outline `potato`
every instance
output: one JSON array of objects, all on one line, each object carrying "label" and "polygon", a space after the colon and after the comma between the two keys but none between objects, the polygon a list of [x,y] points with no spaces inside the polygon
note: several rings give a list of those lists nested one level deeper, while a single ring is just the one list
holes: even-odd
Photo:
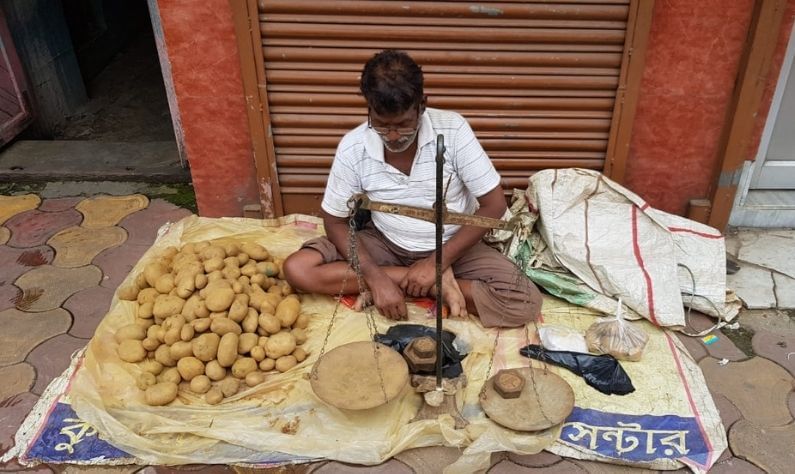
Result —
[{"label": "potato", "polygon": [[221,336],[227,333],[232,332],[238,335],[242,333],[241,327],[235,322],[230,319],[226,318],[216,318],[211,321],[210,329],[212,332]]},{"label": "potato", "polygon": [[136,319],[134,323],[135,325],[139,326],[145,330],[155,324],[155,321],[151,319],[147,319],[137,318]]},{"label": "potato", "polygon": [[178,341],[170,346],[169,350],[169,354],[173,360],[177,361],[185,357],[193,356],[192,347],[192,342],[182,341]]},{"label": "potato", "polygon": [[154,302],[155,300],[160,294],[156,289],[152,288],[146,288],[141,290],[138,294],[137,298],[137,302],[141,305],[148,302]]},{"label": "potato", "polygon": [[276,316],[268,314],[261,314],[258,319],[259,326],[270,334],[275,334],[281,330],[281,324],[279,320]]},{"label": "potato", "polygon": [[196,338],[192,342],[192,347],[193,355],[203,362],[208,362],[215,359],[220,341],[220,335],[213,333],[205,333]]},{"label": "potato", "polygon": [[292,355],[289,355],[278,358],[275,363],[275,368],[280,372],[285,372],[290,369],[297,365],[297,359]]},{"label": "potato", "polygon": [[203,394],[209,391],[211,387],[211,382],[209,378],[205,375],[199,375],[190,380],[190,390],[197,394]]},{"label": "potato", "polygon": [[237,258],[239,262],[239,265],[242,266],[249,262],[250,258],[248,254],[241,252],[237,254]]},{"label": "potato", "polygon": [[252,348],[256,346],[258,341],[258,335],[251,333],[242,333],[238,339],[238,343],[237,352],[242,355],[249,353]]},{"label": "potato", "polygon": [[155,351],[155,360],[161,364],[166,367],[173,367],[176,365],[176,361],[170,354],[170,347],[166,345],[160,345]]},{"label": "potato", "polygon": [[151,359],[146,359],[140,363],[141,369],[154,375],[159,375],[163,369],[163,365],[156,361]]},{"label": "potato", "polygon": [[213,312],[208,315],[211,320],[219,318],[227,318],[228,314],[228,311],[223,311],[219,312]]},{"label": "potato", "polygon": [[305,314],[299,314],[299,316],[298,317],[293,325],[294,328],[305,329],[308,327],[309,321],[309,315]]},{"label": "potato", "polygon": [[[228,280],[237,280],[241,276],[240,269],[236,267],[230,267],[226,266],[221,271],[224,277]],[[234,290],[234,285],[233,288]]]},{"label": "potato", "polygon": [[150,287],[154,288],[156,285],[158,279],[164,274],[168,273],[167,268],[159,262],[153,262],[146,265],[143,272],[145,276],[146,281]]},{"label": "potato", "polygon": [[300,302],[295,298],[286,298],[277,305],[275,316],[280,320],[281,327],[285,328],[290,327],[295,323],[300,311]]},{"label": "potato", "polygon": [[239,267],[241,272],[241,275],[249,277],[253,277],[257,272],[257,267],[255,261],[249,261],[244,265]]},{"label": "potato", "polygon": [[118,351],[119,358],[124,361],[134,363],[142,361],[146,358],[147,352],[142,345],[141,341],[134,339],[126,339],[119,344]]},{"label": "potato", "polygon": [[235,296],[234,300],[229,309],[228,318],[236,322],[240,323],[247,316],[249,307],[248,305],[249,296],[244,294],[239,294]]},{"label": "potato", "polygon": [[205,272],[209,274],[213,272],[218,271],[224,268],[224,264],[222,258],[212,258],[204,261],[203,267]]},{"label": "potato", "polygon": [[158,380],[160,382],[169,382],[179,384],[182,380],[178,370],[176,367],[171,367],[166,369],[159,375]]},{"label": "potato", "polygon": [[186,324],[181,328],[180,335],[181,340],[186,342],[190,341],[194,338],[195,334],[195,329],[193,325]]},{"label": "potato", "polygon": [[245,382],[249,387],[253,387],[260,384],[264,382],[266,378],[265,374],[261,372],[251,372],[245,376]]},{"label": "potato", "polygon": [[148,405],[155,406],[162,406],[172,402],[177,396],[178,388],[177,384],[169,382],[161,382],[147,388],[145,392],[145,400]]},{"label": "potato", "polygon": [[255,346],[250,349],[250,355],[255,361],[259,362],[263,361],[266,357],[265,349],[262,347],[258,345]]},{"label": "potato", "polygon": [[191,273],[176,279],[176,284],[177,296],[182,298],[186,298],[190,297],[193,293],[195,289],[195,273]]},{"label": "potato", "polygon": [[272,335],[268,340],[265,348],[267,356],[270,358],[275,359],[291,354],[296,346],[295,338],[289,332],[279,332],[279,333]]},{"label": "potato", "polygon": [[174,257],[179,251],[175,246],[170,246],[165,249],[161,252],[160,258],[165,259],[170,259]]},{"label": "potato", "polygon": [[210,246],[210,242],[205,241],[207,240],[202,240],[201,242],[197,242],[193,244],[193,251],[197,253],[198,253]]},{"label": "potato", "polygon": [[217,358],[219,364],[223,367],[231,367],[237,358],[238,352],[238,335],[233,332],[227,332],[222,336],[218,347]]},{"label": "potato", "polygon": [[129,284],[119,287],[117,292],[119,299],[129,301],[135,301],[140,290],[140,288],[134,283]]},{"label": "potato", "polygon": [[194,309],[194,314],[196,318],[205,318],[209,317],[210,312],[207,308],[204,300],[200,300],[196,305]]},{"label": "potato", "polygon": [[259,369],[265,372],[272,371],[275,367],[275,360],[270,358],[267,358],[259,362]]},{"label": "potato", "polygon": [[199,255],[203,261],[214,259],[218,259],[223,260],[226,256],[224,248],[218,245],[212,244],[199,251]]},{"label": "potato", "polygon": [[177,296],[167,295],[159,295],[154,302],[153,313],[155,317],[165,318],[169,316],[175,315],[180,313],[186,301]]},{"label": "potato", "polygon": [[250,258],[259,261],[267,260],[270,256],[266,248],[256,243],[246,242],[240,245],[240,251],[249,255]]},{"label": "potato", "polygon": [[204,374],[205,370],[205,366],[203,362],[194,357],[184,357],[178,361],[177,368],[182,379],[186,381],[190,381],[196,376]]},{"label": "potato", "polygon": [[[219,270],[217,270],[207,274],[208,285],[215,282],[227,282],[225,281],[223,273]],[[203,297],[206,295],[202,295]],[[230,287],[231,289],[231,284]]]},{"label": "potato", "polygon": [[181,334],[181,327],[175,327],[165,332],[164,340],[164,344],[171,345],[180,340]]},{"label": "potato", "polygon": [[116,332],[114,337],[118,343],[128,339],[143,340],[146,336],[146,330],[142,327],[136,324],[131,324],[120,327]]},{"label": "potato", "polygon": [[177,314],[166,318],[162,325],[163,329],[167,332],[174,329],[181,330],[182,326],[184,326],[186,322],[185,318],[181,314]]},{"label": "potato", "polygon": [[138,318],[149,319],[153,318],[153,313],[154,301],[148,301],[138,306],[137,314]]},{"label": "potato", "polygon": [[230,288],[221,288],[213,287],[211,288],[205,288],[206,293],[205,302],[208,310],[215,312],[228,310],[235,298],[235,292]]},{"label": "potato", "polygon": [[234,242],[227,241],[223,242],[218,242],[215,244],[224,249],[225,254],[229,257],[236,257],[240,252],[238,244]]},{"label": "potato", "polygon": [[227,373],[226,369],[219,364],[217,360],[212,360],[206,364],[205,370],[205,374],[213,381],[217,381],[221,380],[225,378]]},{"label": "potato", "polygon": [[201,289],[205,288],[208,283],[208,280],[206,275],[202,273],[197,273],[195,277],[194,285],[197,290],[201,290]]},{"label": "potato", "polygon": [[207,331],[209,328],[212,321],[208,318],[202,318],[200,319],[195,319],[192,323],[195,333],[201,333]]},{"label": "potato", "polygon": [[301,347],[298,347],[293,351],[292,355],[296,358],[297,362],[302,362],[306,359],[307,355],[306,351]]},{"label": "potato", "polygon": [[261,262],[256,264],[256,271],[269,277],[275,277],[279,272],[279,267],[275,263],[271,262]]},{"label": "potato", "polygon": [[146,288],[150,285],[146,282],[145,276],[143,272],[141,272],[135,277],[134,282],[135,286],[136,286],[141,290]]},{"label": "potato", "polygon": [[219,387],[221,391],[225,397],[230,397],[234,395],[238,392],[239,388],[239,381],[234,378],[226,378],[219,383]]},{"label": "potato", "polygon": [[154,326],[150,326],[147,330],[147,338],[158,340],[158,335],[161,328],[161,326],[157,325],[152,325]]},{"label": "potato", "polygon": [[[269,286],[267,285],[268,281],[268,277],[262,273],[255,273],[250,276],[250,283],[258,285],[263,288],[268,288]],[[256,272],[256,268],[255,271]]]},{"label": "potato", "polygon": [[141,390],[145,390],[151,386],[155,385],[157,382],[155,375],[149,372],[143,372],[137,377],[136,382],[137,387]]},{"label": "potato", "polygon": [[259,324],[259,317],[258,313],[255,309],[251,308],[247,308],[247,315],[243,320],[241,324],[243,331],[249,333],[255,333]]},{"label": "potato", "polygon": [[229,256],[223,259],[224,268],[225,267],[230,267],[239,268],[240,265],[238,259],[234,256]]},{"label": "potato", "polygon": [[243,284],[238,281],[234,281],[232,285],[232,290],[236,293],[234,294],[239,295],[245,292],[245,288],[244,288]]},{"label": "potato", "polygon": [[141,341],[142,343],[143,348],[148,351],[154,351],[160,346],[161,342],[156,338],[154,338],[146,337],[145,339]]},{"label": "potato", "polygon": [[205,402],[210,405],[215,405],[221,402],[224,397],[222,392],[219,387],[211,387],[205,395]]},{"label": "potato", "polygon": [[293,295],[294,291],[291,285],[286,281],[282,281],[281,285],[282,295],[285,296]]},{"label": "potato", "polygon": [[165,330],[162,326],[158,325],[157,324],[158,329],[155,335],[156,339],[161,343],[163,343],[165,338],[166,331]]},{"label": "potato", "polygon": [[174,276],[168,273],[163,274],[158,278],[154,287],[159,293],[163,294],[167,294],[175,288]]},{"label": "potato", "polygon": [[295,328],[290,331],[290,333],[294,336],[297,345],[303,344],[307,340],[307,336],[305,330],[299,328]]},{"label": "potato", "polygon": [[258,341],[258,345],[264,348],[266,347],[267,339],[268,341],[268,336],[259,336]]},{"label": "potato", "polygon": [[257,362],[253,358],[247,357],[243,357],[236,360],[232,366],[232,376],[239,378],[244,378],[249,373],[257,369]]}]

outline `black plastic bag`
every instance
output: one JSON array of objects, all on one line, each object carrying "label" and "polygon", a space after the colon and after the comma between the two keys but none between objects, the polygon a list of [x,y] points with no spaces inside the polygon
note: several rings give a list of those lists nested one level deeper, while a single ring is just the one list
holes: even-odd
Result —
[{"label": "black plastic bag", "polygon": [[[436,332],[435,328],[413,324],[400,324],[391,327],[385,334],[376,334],[375,340],[394,349],[402,354],[412,339],[419,337],[426,336],[436,339]],[[459,353],[452,344],[456,337],[454,333],[443,330],[441,339],[443,356],[442,372],[443,378],[454,378],[460,375],[463,371],[461,361],[467,356]]]},{"label": "black plastic bag", "polygon": [[567,351],[554,351],[546,350],[538,345],[528,345],[519,351],[524,356],[565,368],[584,378],[587,384],[602,393],[610,395],[624,395],[634,392],[635,389],[629,377],[620,364],[612,355],[594,355],[583,353]]}]

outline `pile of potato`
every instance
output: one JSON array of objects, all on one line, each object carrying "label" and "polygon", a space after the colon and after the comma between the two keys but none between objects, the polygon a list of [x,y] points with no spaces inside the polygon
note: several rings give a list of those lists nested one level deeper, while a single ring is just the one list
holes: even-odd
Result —
[{"label": "pile of potato", "polygon": [[238,243],[226,241],[187,243],[180,249],[170,247],[136,277],[133,284],[119,288],[118,295],[120,299],[138,302],[136,322],[122,327],[115,333],[119,357],[126,362],[139,363],[143,371],[137,382],[148,404],[156,406],[168,404],[176,398],[181,381],[195,394],[203,394],[207,404],[216,404],[239,391],[241,382],[252,387],[264,381],[266,372],[285,372],[306,358],[307,354],[301,346],[306,340],[307,315],[300,314],[300,301],[284,278],[280,260],[272,258],[267,249],[256,243]]}]

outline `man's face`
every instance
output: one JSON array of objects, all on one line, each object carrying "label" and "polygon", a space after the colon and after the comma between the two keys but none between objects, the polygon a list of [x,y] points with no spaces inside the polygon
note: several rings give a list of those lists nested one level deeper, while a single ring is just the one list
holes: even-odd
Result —
[{"label": "man's face", "polygon": [[415,142],[419,129],[421,112],[424,108],[420,105],[417,105],[400,114],[392,115],[379,115],[374,109],[369,109],[368,117],[369,121],[369,126],[378,134],[387,150],[394,153],[399,153],[408,149]]}]

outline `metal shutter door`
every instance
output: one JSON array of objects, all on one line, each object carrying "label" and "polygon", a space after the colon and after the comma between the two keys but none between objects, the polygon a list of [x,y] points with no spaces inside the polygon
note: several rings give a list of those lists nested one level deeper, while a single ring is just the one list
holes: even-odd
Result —
[{"label": "metal shutter door", "polygon": [[630,0],[563,0],[556,2],[452,2],[259,0],[258,9],[265,75],[260,94],[267,98],[266,129],[270,131],[284,213],[317,213],[336,145],[343,134],[366,119],[365,103],[358,90],[358,78],[364,62],[380,49],[393,48],[408,51],[423,68],[429,106],[456,110],[466,117],[503,178],[504,188],[525,188],[528,176],[538,169],[562,167],[604,168],[614,104],[618,87]]}]

